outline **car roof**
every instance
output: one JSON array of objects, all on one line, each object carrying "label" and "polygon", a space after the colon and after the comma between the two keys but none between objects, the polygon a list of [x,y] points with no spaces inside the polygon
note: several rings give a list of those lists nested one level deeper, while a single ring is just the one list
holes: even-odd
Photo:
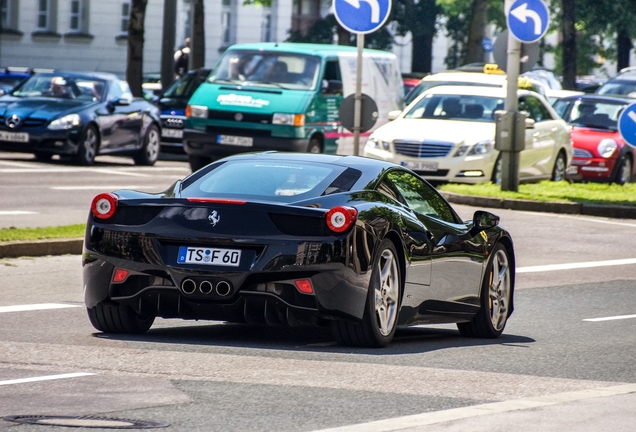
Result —
[{"label": "car roof", "polygon": [[499,74],[491,74],[475,72],[447,71],[425,76],[427,77],[422,78],[423,81],[431,81],[435,82],[442,81],[459,82],[480,83],[503,86],[506,82],[506,76]]},{"label": "car roof", "polygon": [[[234,50],[263,50],[284,52],[311,55],[337,54],[342,53],[354,54],[358,52],[356,46],[350,46],[326,44],[299,43],[291,42],[264,42],[262,43],[236,44],[229,47],[227,51]],[[389,57],[394,57],[393,53],[365,48],[364,51],[368,53],[372,53]]]},{"label": "car roof", "polygon": [[41,76],[62,76],[74,78],[92,79],[113,80],[120,80],[118,76],[114,74],[105,72],[86,72],[64,71],[56,71],[52,72],[42,72],[35,74]]},{"label": "car roof", "polygon": [[593,94],[584,94],[582,95],[565,97],[560,100],[568,102],[580,100],[580,101],[593,102],[600,102],[623,103],[628,103],[636,102],[636,99],[629,97],[625,95],[615,95],[609,94],[605,95]]},{"label": "car roof", "polygon": [[[445,85],[441,85],[429,89],[421,94],[445,94],[452,95],[475,96],[497,97],[504,98],[506,97],[507,89],[503,87],[477,86]],[[518,89],[518,95],[524,95],[529,94],[538,96],[542,96],[535,92],[522,89]]]}]

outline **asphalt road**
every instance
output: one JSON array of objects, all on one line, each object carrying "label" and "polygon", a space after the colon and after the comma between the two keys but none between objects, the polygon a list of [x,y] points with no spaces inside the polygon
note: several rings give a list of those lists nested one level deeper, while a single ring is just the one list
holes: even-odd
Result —
[{"label": "asphalt road", "polygon": [[[328,331],[313,328],[285,329],[159,319],[145,336],[103,336],[90,326],[83,305],[80,255],[0,260],[0,417],[14,415],[96,416],[162,422],[171,431],[451,431],[632,431],[636,420],[636,308],[634,234],[636,221],[501,210],[496,211],[513,236],[518,260],[516,308],[503,336],[496,340],[465,339],[451,325],[400,329],[392,346],[379,350],[335,346]],[[32,169],[32,162],[0,159],[0,178],[18,188],[29,177],[32,203],[37,192],[56,194],[58,182],[68,181],[67,186],[105,185],[109,172],[71,169],[62,176],[54,173],[6,172],[7,163],[21,163]],[[142,170],[108,161],[103,164],[116,172],[108,180],[120,182],[121,171],[140,172],[134,179],[156,185],[179,173]],[[18,424],[0,420],[0,428],[16,431],[76,431],[71,427]],[[32,211],[58,225],[57,210],[47,214],[46,206],[35,206]],[[456,206],[463,218],[469,218],[476,208]],[[69,194],[81,204],[87,189],[78,189]],[[181,162],[161,162],[157,168],[186,166]],[[61,164],[44,164],[47,170]]]}]

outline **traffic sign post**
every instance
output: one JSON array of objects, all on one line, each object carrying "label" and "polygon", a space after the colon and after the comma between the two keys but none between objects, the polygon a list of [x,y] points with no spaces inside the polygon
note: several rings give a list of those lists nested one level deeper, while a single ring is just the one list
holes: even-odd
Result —
[{"label": "traffic sign post", "polygon": [[[543,37],[547,30],[549,23],[549,15],[547,7],[541,0],[506,0],[505,4],[506,18],[508,26],[507,57],[506,67],[507,79],[507,92],[504,109],[505,111],[499,116],[496,124],[495,147],[501,150],[501,190],[518,192],[520,152],[525,146],[525,118],[518,113],[518,80],[520,69],[521,44],[531,44]],[[512,139],[511,145],[501,145],[507,139]],[[523,139],[524,142],[516,142]]]},{"label": "traffic sign post", "polygon": [[625,108],[619,117],[618,122],[618,128],[621,135],[625,142],[632,147],[636,147],[636,101]]},{"label": "traffic sign post", "polygon": [[387,20],[391,9],[391,0],[333,0],[333,8],[336,19],[343,28],[357,35],[357,60],[356,83],[354,110],[354,132],[353,155],[359,155],[359,147],[361,124],[362,98],[361,86],[362,76],[362,59],[364,43],[364,34],[373,32],[380,28]]}]

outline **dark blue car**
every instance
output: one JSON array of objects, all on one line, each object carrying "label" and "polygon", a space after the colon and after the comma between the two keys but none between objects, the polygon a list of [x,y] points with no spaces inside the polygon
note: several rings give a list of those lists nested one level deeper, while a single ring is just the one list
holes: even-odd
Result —
[{"label": "dark blue car", "polygon": [[194,92],[210,73],[211,69],[201,68],[189,72],[177,80],[164,91],[157,102],[160,112],[162,129],[161,146],[161,152],[171,153],[184,154],[182,141],[185,116],[185,108],[189,99]]},{"label": "dark blue car", "polygon": [[71,157],[79,165],[92,165],[97,155],[106,154],[131,156],[137,165],[152,165],[157,161],[160,147],[160,123],[158,107],[142,98],[134,98],[127,83],[113,74],[101,73],[75,73],[54,72],[35,74],[19,85],[8,94],[0,97],[0,150],[33,153],[38,160],[47,160],[56,155]]}]

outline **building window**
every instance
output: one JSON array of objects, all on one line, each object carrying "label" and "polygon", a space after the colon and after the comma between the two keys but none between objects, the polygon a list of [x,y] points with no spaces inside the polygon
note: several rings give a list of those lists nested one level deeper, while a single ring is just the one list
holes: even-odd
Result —
[{"label": "building window", "polygon": [[121,27],[120,29],[121,33],[127,34],[128,32],[129,23],[131,11],[131,5],[130,1],[125,1],[122,3],[121,14]]},{"label": "building window", "polygon": [[222,45],[227,46],[233,43],[233,28],[234,23],[231,17],[237,14],[232,14],[232,10],[235,2],[232,0],[222,0],[221,23],[221,31]]},{"label": "building window", "polygon": [[39,0],[38,3],[37,28],[38,30],[43,31],[50,30],[51,12],[51,0]]},{"label": "building window", "polygon": [[272,41],[271,33],[272,31],[272,19],[270,11],[266,11],[263,16],[261,27],[261,42],[268,42]]},{"label": "building window", "polygon": [[74,32],[80,32],[84,30],[82,25],[83,19],[82,20],[83,14],[83,2],[80,0],[71,0],[70,23],[70,30]]},{"label": "building window", "polygon": [[11,0],[0,0],[0,30],[5,29],[12,29],[11,14]]}]

